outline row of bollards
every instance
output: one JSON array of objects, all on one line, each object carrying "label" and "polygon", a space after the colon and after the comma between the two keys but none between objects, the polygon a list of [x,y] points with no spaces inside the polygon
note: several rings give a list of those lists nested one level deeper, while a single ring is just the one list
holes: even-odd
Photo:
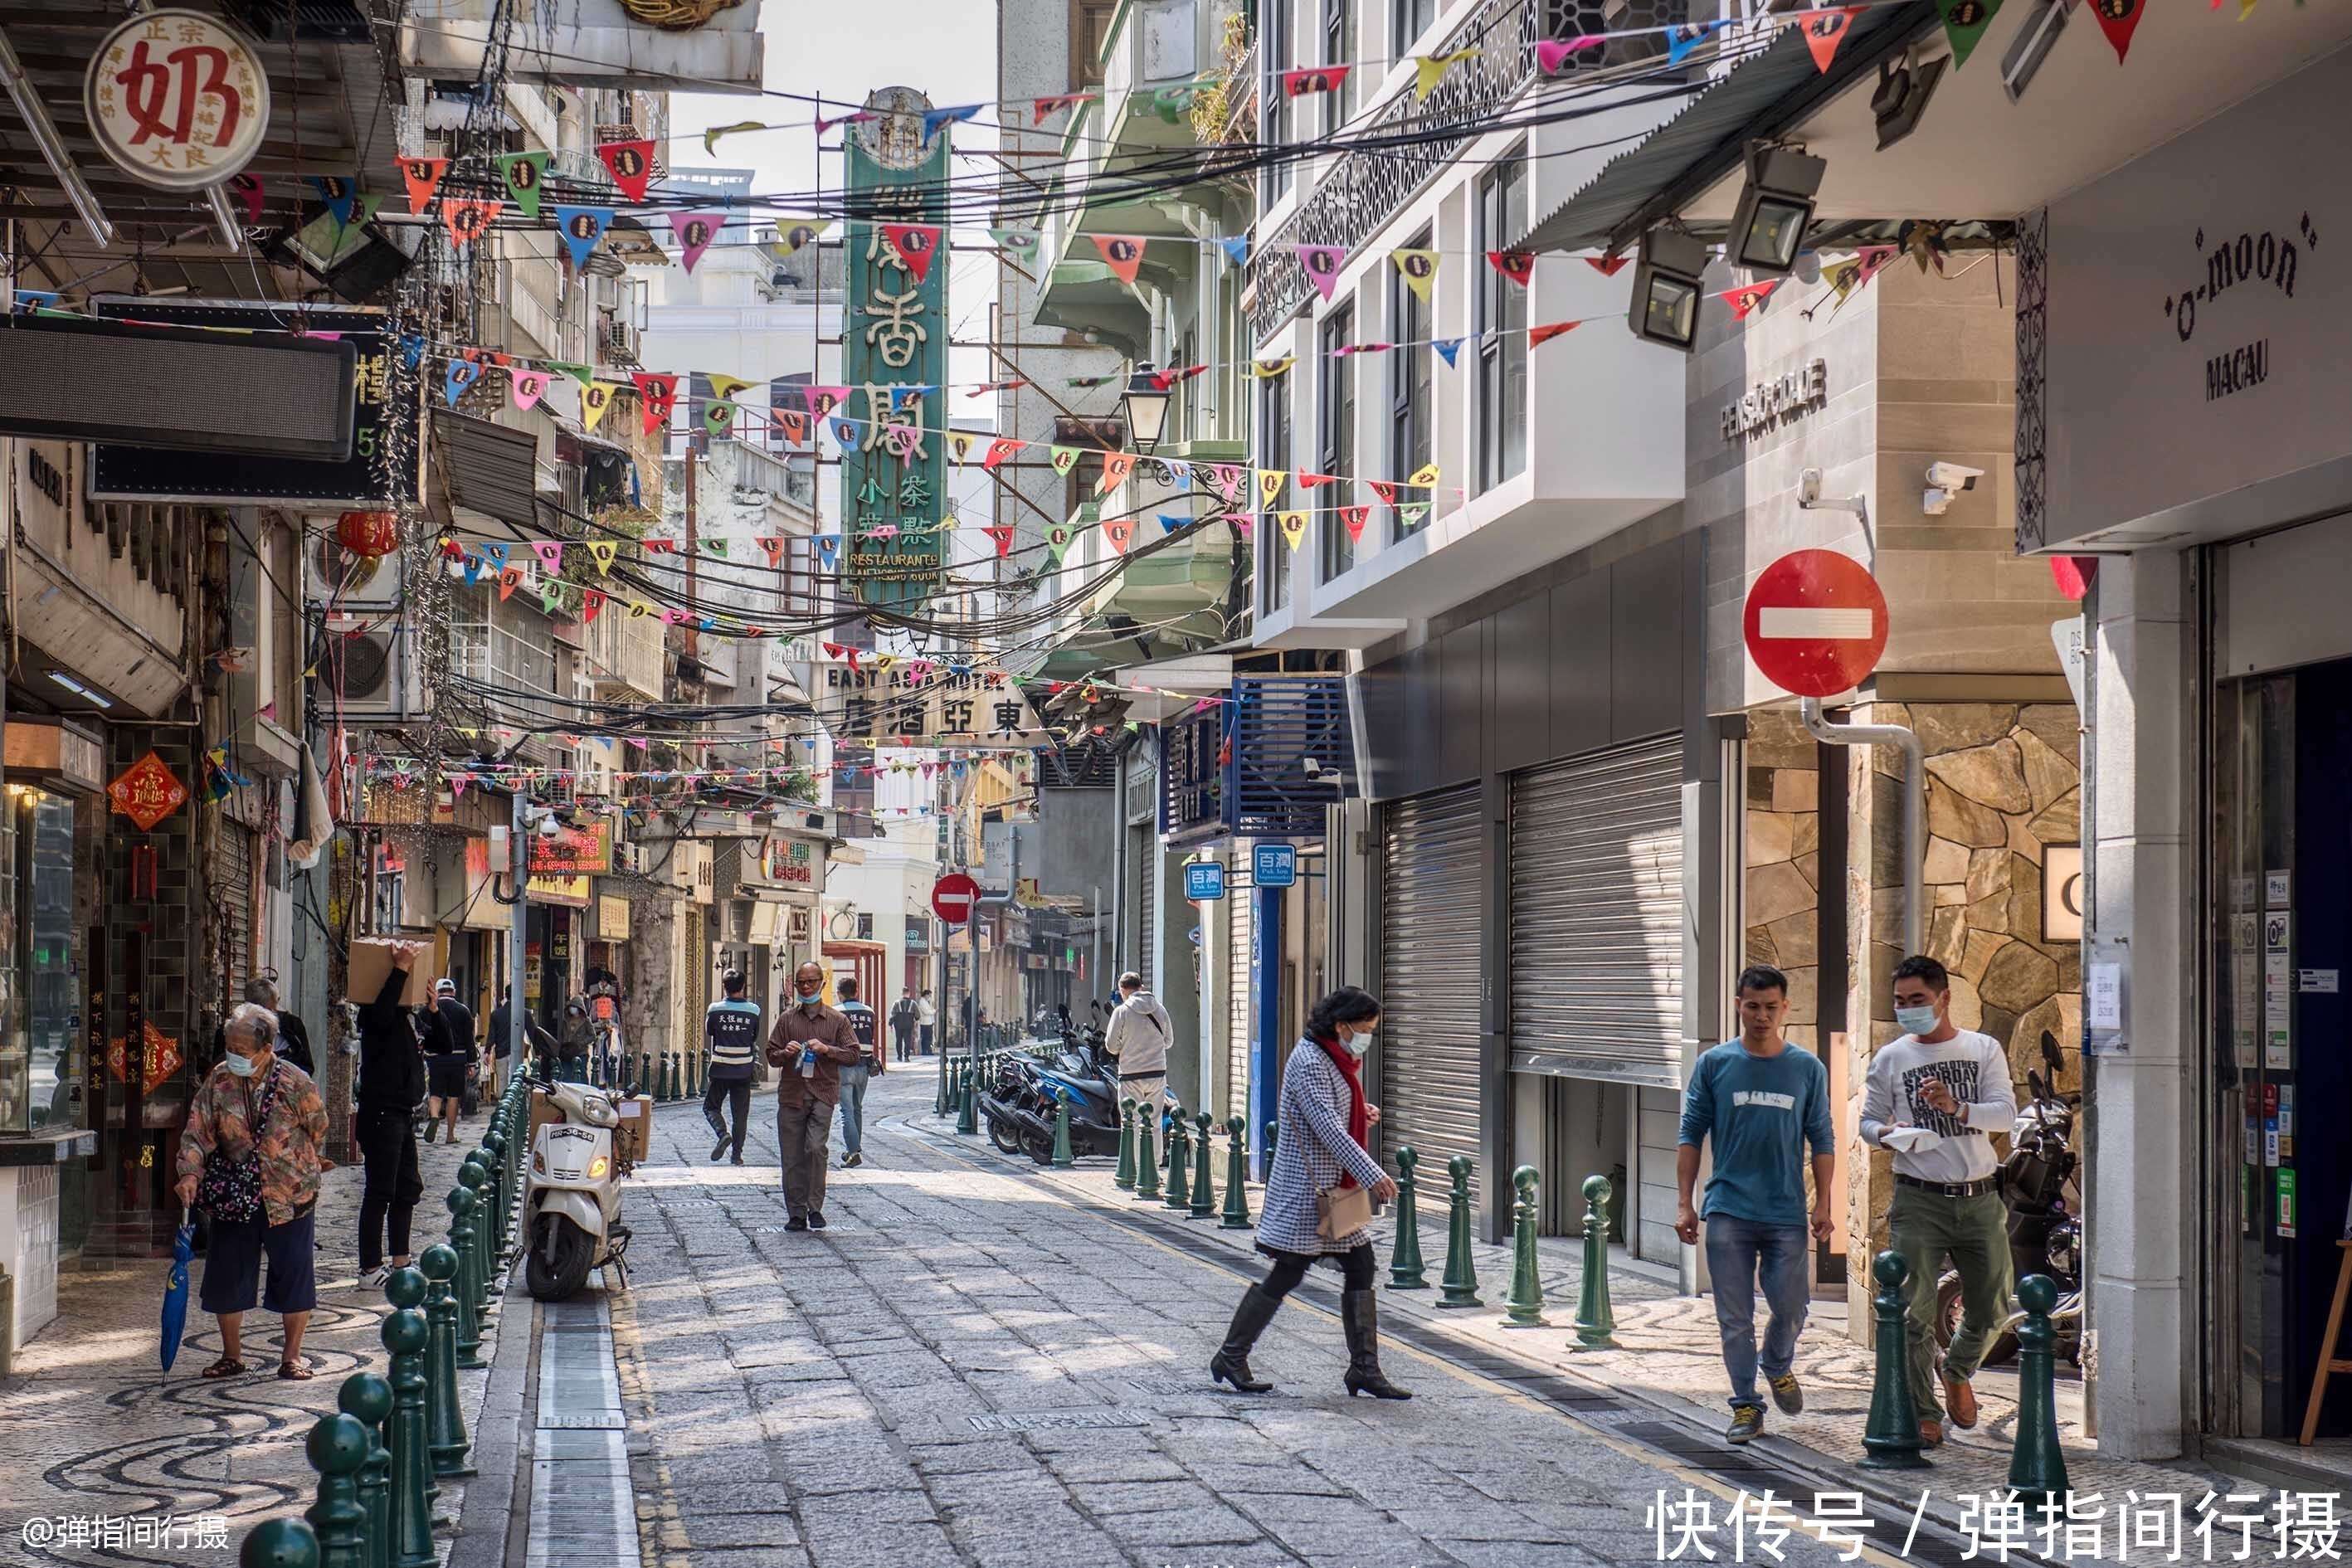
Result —
[{"label": "row of bollards", "polygon": [[240,1549],[241,1568],[432,1568],[440,1560],[433,1534],[439,1480],[474,1475],[456,1373],[485,1366],[478,1352],[497,1298],[493,1279],[512,1254],[513,1226],[529,1129],[528,1087],[518,1078],[499,1099],[478,1147],[467,1153],[446,1202],[451,1216],[447,1241],[425,1247],[414,1267],[393,1271],[383,1288],[392,1308],[380,1331],[389,1358],[384,1374],[363,1371],[347,1377],[338,1391],[339,1413],[320,1418],[307,1437],[306,1452],[318,1479],[316,1500],[299,1519],[269,1520],[248,1531]]},{"label": "row of bollards", "polygon": [[[587,1081],[599,1088],[622,1096],[644,1095],[664,1103],[700,1098],[706,1087],[707,1062],[703,1052],[599,1051],[587,1058]],[[555,1076],[563,1077],[560,1068]]]}]

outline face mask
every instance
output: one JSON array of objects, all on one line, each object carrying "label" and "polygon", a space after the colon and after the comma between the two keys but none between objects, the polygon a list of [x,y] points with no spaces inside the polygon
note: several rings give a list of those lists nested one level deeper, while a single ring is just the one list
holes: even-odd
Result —
[{"label": "face mask", "polygon": [[1898,1007],[1895,1009],[1896,1023],[1906,1032],[1915,1035],[1924,1035],[1934,1030],[1938,1022],[1937,1008],[1931,1006]]},{"label": "face mask", "polygon": [[796,993],[803,1006],[814,1007],[819,1001],[822,994],[820,990],[803,990]]},{"label": "face mask", "polygon": [[250,1078],[258,1070],[256,1058],[231,1053],[224,1057],[225,1063],[233,1075],[242,1078]]},{"label": "face mask", "polygon": [[1373,1032],[1367,1031],[1355,1034],[1343,1041],[1344,1046],[1354,1057],[1360,1058],[1365,1056],[1373,1042]]}]

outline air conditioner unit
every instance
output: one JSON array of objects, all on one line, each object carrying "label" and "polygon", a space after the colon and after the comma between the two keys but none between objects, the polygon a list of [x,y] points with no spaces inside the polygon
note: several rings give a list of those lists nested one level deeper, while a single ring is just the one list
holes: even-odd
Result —
[{"label": "air conditioner unit", "polygon": [[401,577],[401,559],[397,553],[380,557],[361,556],[344,547],[331,532],[313,542],[310,552],[311,581],[308,596],[314,601],[346,605],[355,604],[390,604],[397,601]]},{"label": "air conditioner unit", "polygon": [[424,716],[425,707],[408,626],[397,621],[335,616],[326,621],[327,647],[320,658],[317,687],[323,716],[348,724],[383,724],[405,722]]},{"label": "air conditioner unit", "polygon": [[615,362],[629,364],[639,363],[640,342],[637,329],[630,322],[616,319],[608,319],[603,325],[603,349],[604,356]]}]

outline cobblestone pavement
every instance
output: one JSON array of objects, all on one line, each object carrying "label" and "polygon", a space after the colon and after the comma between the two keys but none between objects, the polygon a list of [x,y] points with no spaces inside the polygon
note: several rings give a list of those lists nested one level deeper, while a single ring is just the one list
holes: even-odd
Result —
[{"label": "cobblestone pavement", "polygon": [[[306,1384],[278,1381],[280,1321],[258,1309],[245,1318],[246,1375],[208,1383],[198,1374],[220,1354],[218,1326],[194,1305],[204,1262],[192,1266],[189,1333],[168,1376],[157,1364],[158,1317],[168,1263],[104,1261],[60,1274],[58,1316],[18,1353],[13,1376],[0,1382],[0,1564],[169,1563],[174,1568],[234,1562],[236,1546],[253,1521],[308,1507],[316,1483],[301,1447],[315,1418],[334,1409],[340,1382],[352,1372],[386,1370],[379,1332],[385,1307],[380,1292],[358,1287],[356,1245],[361,1170],[352,1164],[326,1173],[318,1215],[320,1300],[303,1345],[316,1376]],[[484,1116],[463,1122],[457,1147],[437,1143],[421,1149],[425,1196],[415,1213],[415,1248],[446,1238],[448,1215],[442,1203],[465,1152],[479,1142]],[[479,1405],[486,1373],[459,1373],[461,1399],[469,1419]],[[187,1529],[130,1544],[168,1515]],[[226,1520],[226,1545],[198,1545],[214,1518]],[[528,1326],[530,1303],[519,1295],[502,1315]],[[445,1481],[440,1504],[454,1508],[461,1495]]]},{"label": "cobblestone pavement", "polygon": [[[1637,1406],[1572,1412],[1507,1364],[1467,1365],[1391,1338],[1386,1369],[1419,1395],[1402,1405],[1345,1398],[1335,1280],[1306,1286],[1262,1341],[1255,1363],[1280,1390],[1261,1399],[1212,1391],[1204,1366],[1255,1265],[1245,1253],[1198,1247],[1214,1226],[1117,1212],[1083,1189],[929,1125],[930,1080],[919,1072],[890,1074],[869,1090],[866,1166],[832,1173],[824,1234],[787,1234],[770,1122],[759,1120],[744,1169],[713,1164],[698,1108],[670,1107],[657,1115],[654,1160],[631,1185],[633,1289],[614,1303],[646,1563],[662,1568],[834,1568],[1133,1564],[1391,1568],[1654,1562],[1653,1503],[1689,1489],[1723,1521],[1739,1487],[1791,1496],[1789,1476],[1765,1466],[1708,1474],[1643,1436],[1655,1414]],[[1840,1554],[1801,1533],[1781,1544],[1786,1562],[1821,1563]]]}]

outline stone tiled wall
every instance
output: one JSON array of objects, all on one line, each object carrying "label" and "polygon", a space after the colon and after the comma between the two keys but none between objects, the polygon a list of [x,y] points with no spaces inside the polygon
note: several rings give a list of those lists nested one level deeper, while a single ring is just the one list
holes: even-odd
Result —
[{"label": "stone tiled wall", "polygon": [[[1745,963],[1771,963],[1790,977],[1789,1039],[1820,1052],[1818,963],[1821,878],[1818,747],[1793,710],[1769,708],[1749,715],[1745,784]],[[1843,986],[1843,975],[1832,975],[1828,984]]]}]

